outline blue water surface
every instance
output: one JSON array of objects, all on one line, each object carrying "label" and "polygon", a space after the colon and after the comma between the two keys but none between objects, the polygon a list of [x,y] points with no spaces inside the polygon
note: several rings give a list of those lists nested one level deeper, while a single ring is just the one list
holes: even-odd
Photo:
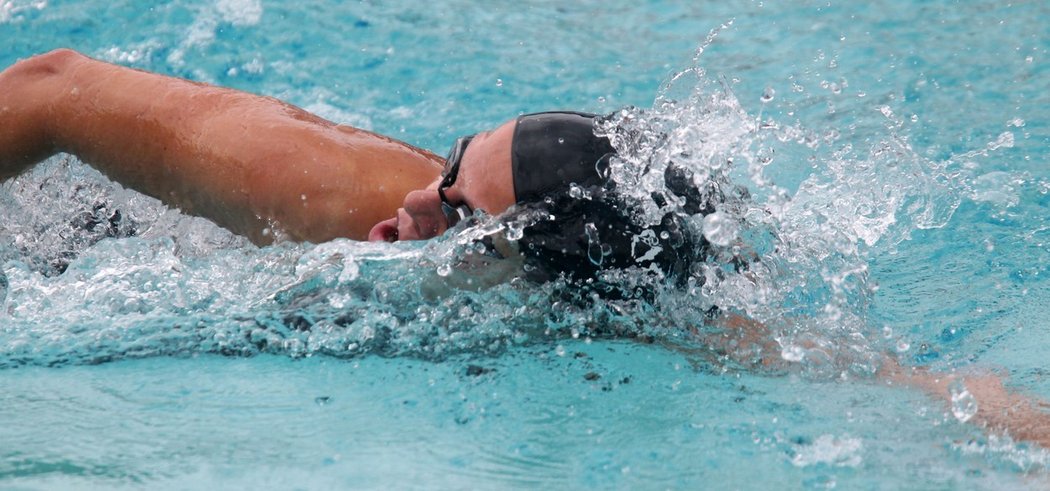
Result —
[{"label": "blue water surface", "polygon": [[[447,270],[464,251],[451,237],[424,245],[284,244],[263,248],[114,184],[73,158],[58,156],[0,188],[0,253],[4,305],[0,315],[0,489],[341,488],[940,489],[1041,489],[1047,486],[1047,452],[958,421],[944,404],[912,389],[882,385],[871,374],[883,353],[938,371],[999,371],[1018,392],[1050,400],[1045,362],[1050,342],[1050,52],[1046,2],[921,1],[823,2],[492,2],[185,0],[167,2],[10,0],[0,3],[0,66],[62,46],[114,63],[278,97],[337,122],[367,128],[442,153],[456,136],[490,128],[523,112],[565,108],[631,116],[641,129],[661,128],[670,142],[654,151],[643,138],[618,148],[629,164],[663,151],[684,162],[736,162],[724,175],[750,191],[750,201],[725,213],[769,266],[750,285],[734,274],[706,289],[669,288],[647,302],[583,308],[560,301],[555,286],[508,282],[484,288]],[[779,361],[773,369],[728,355],[712,338],[695,338],[712,303],[776,325],[755,350]]]}]

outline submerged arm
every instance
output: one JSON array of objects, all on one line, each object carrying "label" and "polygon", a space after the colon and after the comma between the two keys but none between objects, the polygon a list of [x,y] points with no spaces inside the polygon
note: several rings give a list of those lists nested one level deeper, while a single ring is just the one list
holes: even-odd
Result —
[{"label": "submerged arm", "polygon": [[[986,428],[995,432],[1004,432],[1017,440],[1032,442],[1050,450],[1050,413],[1045,412],[1046,403],[1009,390],[1003,384],[1003,379],[993,374],[966,376],[933,372],[918,368],[902,367],[893,359],[887,357],[880,372],[881,378],[888,382],[907,385],[918,388],[951,405],[953,384],[957,394],[964,390],[971,395],[976,406],[976,412],[963,416],[963,420]],[[965,405],[965,400],[959,403]]]},{"label": "submerged arm", "polygon": [[17,63],[0,74],[0,179],[11,178],[56,152],[70,152],[122,184],[220,224],[261,244],[273,240],[266,230],[274,224],[295,240],[324,241],[338,236],[364,240],[373,224],[393,215],[407,192],[425,187],[439,173],[441,161],[437,156],[390,138],[330,122],[275,99],[125,68],[94,60],[69,50],[58,50]]},{"label": "submerged arm", "polygon": [[[1050,449],[1050,413],[1045,411],[1050,405],[1044,402],[1008,389],[1003,383],[1003,378],[993,374],[983,374],[968,376],[935,372],[920,368],[904,367],[891,357],[885,357],[875,376],[882,382],[919,389],[950,406],[953,404],[953,388],[958,396],[963,389],[971,395],[976,410],[970,414],[965,407],[960,415],[963,421],[983,427],[990,431],[1006,433],[1016,440],[1031,442]],[[787,368],[788,364],[782,357],[780,348],[768,326],[739,315],[726,313],[713,321],[725,331],[719,336],[708,336],[701,339],[744,366],[767,368]],[[955,402],[965,406],[966,400]]]}]

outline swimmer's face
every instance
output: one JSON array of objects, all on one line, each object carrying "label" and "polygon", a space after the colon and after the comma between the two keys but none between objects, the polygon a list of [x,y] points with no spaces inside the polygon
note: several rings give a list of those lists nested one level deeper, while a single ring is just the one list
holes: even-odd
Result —
[{"label": "swimmer's face", "polygon": [[439,177],[426,188],[407,193],[396,217],[377,223],[369,233],[369,241],[422,240],[442,235],[449,226],[449,219],[442,205],[439,187],[443,190],[448,205],[454,208],[465,205],[472,210],[483,210],[490,215],[498,215],[515,203],[512,174],[511,147],[516,122],[512,120],[495,129],[477,134],[463,149],[455,182],[447,187],[442,186],[443,177]]}]

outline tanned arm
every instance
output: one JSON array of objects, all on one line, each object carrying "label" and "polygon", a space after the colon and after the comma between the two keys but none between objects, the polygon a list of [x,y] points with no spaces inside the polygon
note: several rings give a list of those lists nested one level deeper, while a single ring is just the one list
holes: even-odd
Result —
[{"label": "tanned arm", "polygon": [[971,394],[977,410],[965,420],[983,427],[991,431],[1006,433],[1016,440],[1032,442],[1050,450],[1050,413],[1046,412],[1046,403],[1012,391],[1004,386],[1002,377],[992,374],[966,376],[933,372],[920,368],[902,367],[894,359],[886,358],[879,373],[882,380],[918,388],[943,401],[948,405],[952,404],[951,384],[958,384],[957,390],[964,389]]},{"label": "tanned arm", "polygon": [[423,188],[437,177],[443,161],[433,154],[382,135],[335,124],[275,99],[125,68],[94,60],[69,50],[58,50],[17,63],[0,74],[0,178],[9,179],[56,152],[70,152],[121,184],[157,198],[188,213],[201,215],[262,245],[273,241],[269,228],[276,226],[293,239],[319,242],[342,236],[363,241],[374,224],[395,214],[407,192]]},{"label": "tanned arm", "polygon": [[[964,416],[964,422],[977,425],[993,432],[1006,433],[1016,440],[1035,443],[1050,450],[1050,405],[1038,399],[1013,391],[1005,386],[1002,377],[994,374],[979,374],[967,375],[940,373],[923,368],[905,367],[892,357],[885,356],[875,375],[880,383],[919,389],[950,408],[952,401],[952,388],[968,391],[977,410]],[[700,338],[710,346],[745,366],[786,369],[788,365],[781,357],[781,350],[768,326],[736,314],[726,313],[715,320],[716,325],[725,329],[723,335],[708,335]]]}]

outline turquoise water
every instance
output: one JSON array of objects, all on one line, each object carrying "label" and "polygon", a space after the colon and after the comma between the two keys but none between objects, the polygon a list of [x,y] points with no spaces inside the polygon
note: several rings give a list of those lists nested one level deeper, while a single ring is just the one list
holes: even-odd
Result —
[{"label": "turquoise water", "polygon": [[[137,2],[6,1],[0,3],[0,65],[63,45],[116,63],[277,96],[334,120],[389,134],[442,153],[455,136],[491,127],[521,112],[560,108],[619,113],[620,178],[651,186],[632,164],[673,160],[751,192],[722,211],[722,227],[762,258],[750,277],[726,271],[700,288],[664,288],[650,301],[581,308],[559,302],[554,287],[512,282],[478,290],[462,272],[445,273],[467,254],[455,239],[393,246],[347,242],[262,248],[119,187],[73,159],[57,157],[0,189],[0,259],[5,282],[0,328],[0,488],[411,487],[1018,489],[1047,487],[1045,451],[958,422],[942,404],[910,389],[881,386],[869,377],[881,352],[941,371],[997,369],[1021,392],[1050,400],[1045,368],[1050,312],[1050,151],[1046,3],[954,2],[689,2],[527,2],[511,7],[459,2],[358,2],[175,1],[149,8]],[[741,312],[774,326],[763,347],[743,347],[783,361],[775,368],[754,367],[747,356],[725,356],[701,319],[711,304]]]}]

